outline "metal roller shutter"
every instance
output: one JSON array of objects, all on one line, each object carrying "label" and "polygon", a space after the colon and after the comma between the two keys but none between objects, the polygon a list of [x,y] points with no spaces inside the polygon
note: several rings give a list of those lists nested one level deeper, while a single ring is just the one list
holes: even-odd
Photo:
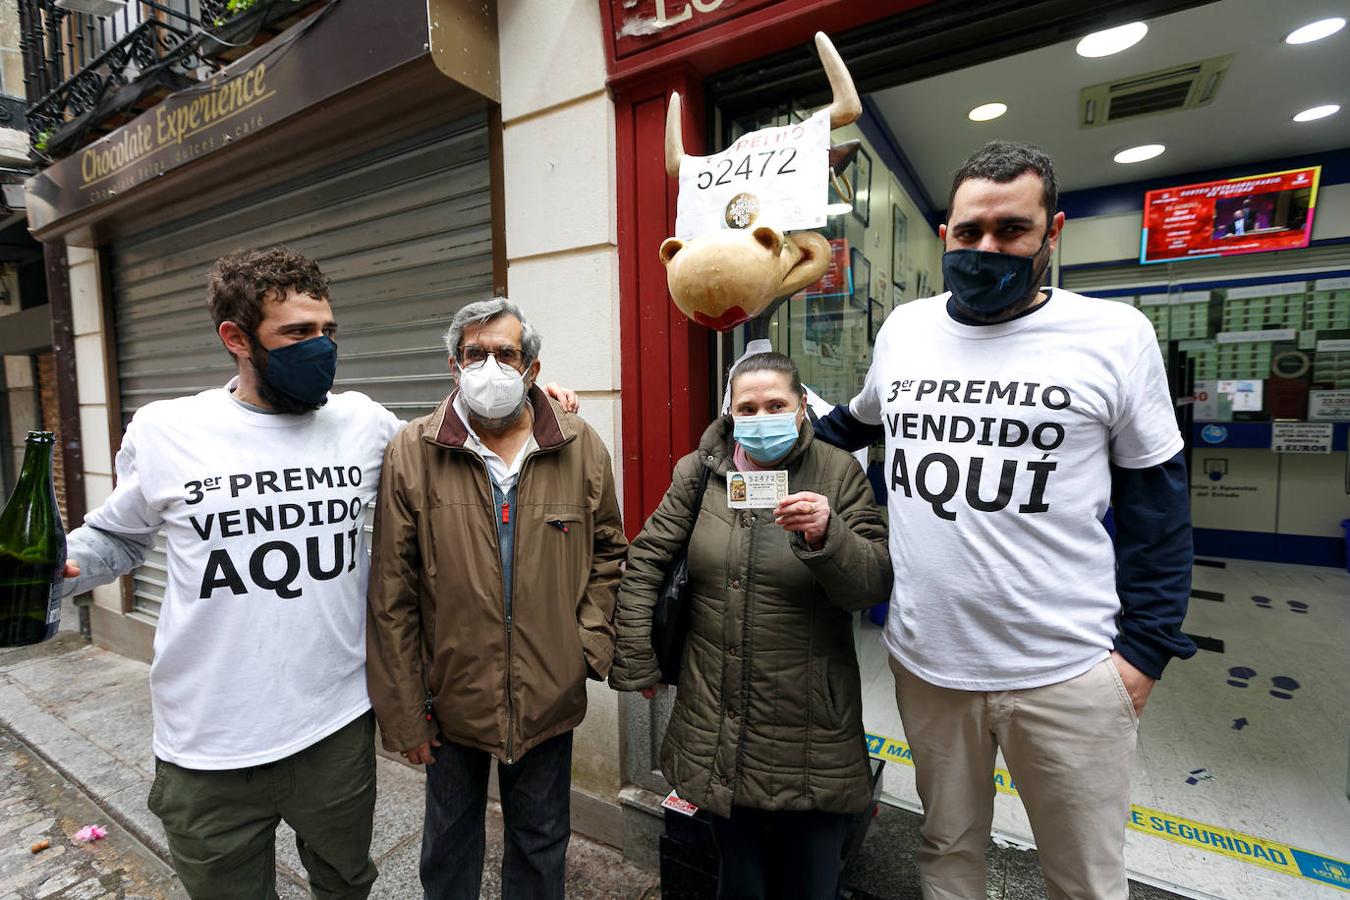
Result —
[{"label": "metal roller shutter", "polygon": [[[216,336],[204,302],[205,273],[217,257],[238,249],[285,244],[318,261],[332,281],[331,298],[340,327],[337,390],[360,390],[407,420],[430,412],[449,389],[442,335],[450,316],[463,305],[492,296],[492,266],[488,141],[485,117],[478,116],[298,180],[129,239],[112,247],[113,310],[123,427],[144,404],[224,385],[236,368]],[[148,619],[157,616],[166,578],[163,537],[133,576],[134,611]]]}]

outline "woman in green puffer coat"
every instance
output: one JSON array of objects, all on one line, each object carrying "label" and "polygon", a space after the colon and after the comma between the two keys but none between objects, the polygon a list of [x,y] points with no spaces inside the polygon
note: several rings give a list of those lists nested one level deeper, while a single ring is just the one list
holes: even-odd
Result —
[{"label": "woman in green puffer coat", "polygon": [[[731,414],[709,426],[698,450],[679,461],[669,490],[630,548],[616,615],[618,645],[610,682],[615,689],[652,695],[661,677],[650,641],[653,606],[670,563],[687,542],[691,614],[675,705],[661,753],[662,770],[679,795],[710,812],[720,853],[719,896],[723,898],[835,897],[848,815],[865,810],[870,800],[869,766],[861,714],[861,686],[850,613],[888,599],[892,576],[885,524],[863,471],[852,455],[814,440],[796,365],[784,355],[764,352],[744,359],[732,375]],[[762,469],[787,470],[789,496],[774,509],[729,509],[726,473]],[[700,466],[710,469],[705,496],[696,517],[693,510]]]}]

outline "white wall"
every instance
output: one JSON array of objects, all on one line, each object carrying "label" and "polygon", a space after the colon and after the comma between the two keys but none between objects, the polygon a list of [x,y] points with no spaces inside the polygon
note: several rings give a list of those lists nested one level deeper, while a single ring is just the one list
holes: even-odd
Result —
[{"label": "white wall", "polygon": [[14,483],[2,485],[6,498],[17,482],[25,454],[27,432],[41,428],[40,396],[36,384],[34,360],[30,355],[3,356],[5,372],[5,391],[0,396],[0,402],[9,403],[10,427],[9,439],[12,449],[12,459]]},{"label": "white wall", "polygon": [[[541,379],[566,385],[582,394],[581,415],[597,430],[614,457],[616,479],[622,491],[619,344],[618,267],[616,228],[614,110],[607,86],[599,5],[592,0],[501,0],[498,6],[501,71],[508,292],[543,334]],[[617,694],[603,684],[590,682],[588,719],[576,730],[574,748],[574,786],[613,803],[621,785]]]},{"label": "white wall", "polygon": [[[110,419],[105,372],[103,306],[101,292],[102,279],[98,251],[70,246],[67,250],[72,308],[86,509],[93,510],[104,502],[113,489],[113,453],[110,440]],[[94,600],[97,605],[120,613],[122,608],[120,581],[94,589]],[[73,528],[78,523],[68,523]]]}]

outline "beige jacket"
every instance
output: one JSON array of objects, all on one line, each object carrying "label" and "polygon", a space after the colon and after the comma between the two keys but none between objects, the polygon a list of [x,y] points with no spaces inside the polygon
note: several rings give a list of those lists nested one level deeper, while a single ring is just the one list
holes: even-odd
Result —
[{"label": "beige jacket", "polygon": [[439,733],[456,743],[481,749],[510,764],[541,742],[576,727],[586,715],[586,676],[602,678],[609,672],[614,648],[613,616],[621,565],[626,549],[609,453],[595,431],[532,387],[534,436],[540,448],[525,458],[516,488],[512,615],[507,619],[498,542],[499,515],[485,462],[465,444],[468,432],[448,397],[432,415],[411,422],[387,447],[377,503],[368,594],[367,673],[369,691],[387,749],[401,751],[420,745]]}]

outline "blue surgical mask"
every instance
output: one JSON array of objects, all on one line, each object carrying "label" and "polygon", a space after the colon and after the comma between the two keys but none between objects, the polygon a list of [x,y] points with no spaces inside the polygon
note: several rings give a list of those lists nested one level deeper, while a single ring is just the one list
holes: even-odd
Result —
[{"label": "blue surgical mask", "polygon": [[755,462],[766,465],[776,462],[786,456],[796,443],[798,437],[797,412],[790,413],[741,416],[733,416],[735,440]]},{"label": "blue surgical mask", "polygon": [[[337,344],[325,334],[313,338],[271,349],[262,348],[267,357],[265,369],[259,374],[268,386],[287,397],[304,404],[316,407],[324,404],[334,382],[337,356]],[[255,344],[261,348],[255,337]]]},{"label": "blue surgical mask", "polygon": [[1040,287],[1040,279],[1044,277],[1045,267],[1037,271],[1037,258],[1048,240],[1048,231],[1036,253],[1032,257],[969,249],[946,251],[941,259],[946,288],[951,291],[957,304],[982,316],[996,316],[1029,299]]}]

